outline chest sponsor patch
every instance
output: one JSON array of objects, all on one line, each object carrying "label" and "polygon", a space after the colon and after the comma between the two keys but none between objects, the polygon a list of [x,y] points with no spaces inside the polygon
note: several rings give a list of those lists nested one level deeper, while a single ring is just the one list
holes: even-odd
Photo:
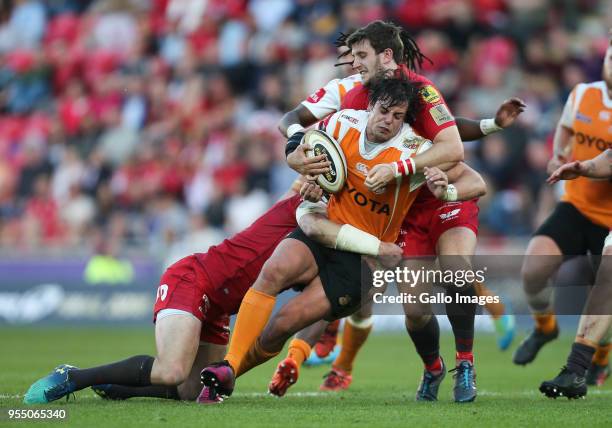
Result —
[{"label": "chest sponsor patch", "polygon": [[442,104],[433,107],[428,110],[430,114],[438,126],[445,124],[454,120],[453,116],[450,113],[446,105]]},{"label": "chest sponsor patch", "polygon": [[358,119],[355,118],[346,114],[342,114],[340,118],[343,119],[344,119],[353,124],[358,124]]},{"label": "chest sponsor patch", "polygon": [[424,87],[423,87],[420,92],[425,102],[429,104],[434,104],[440,101],[441,97],[439,93],[433,86],[429,85],[428,85]]},{"label": "chest sponsor patch", "polygon": [[589,117],[580,112],[577,112],[576,115],[576,119],[585,123],[592,123],[592,119]]},{"label": "chest sponsor patch", "polygon": [[612,116],[610,112],[604,110],[599,113],[599,119],[602,121],[606,122],[610,121]]}]

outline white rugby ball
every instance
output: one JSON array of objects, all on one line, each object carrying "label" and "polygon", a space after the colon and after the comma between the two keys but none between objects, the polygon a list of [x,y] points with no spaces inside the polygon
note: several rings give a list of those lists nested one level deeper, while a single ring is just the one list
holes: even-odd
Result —
[{"label": "white rugby ball", "polygon": [[318,185],[325,191],[329,193],[337,193],[344,187],[347,176],[347,163],[343,152],[340,146],[334,139],[324,132],[319,130],[308,130],[305,134],[302,140],[302,144],[308,144],[312,149],[305,152],[308,157],[313,157],[325,154],[330,162],[330,171],[324,174],[319,174],[316,179]]},{"label": "white rugby ball", "polygon": [[[408,141],[416,147],[415,151],[414,156],[418,155],[430,149],[433,145],[432,141],[426,138],[416,135],[415,137]],[[410,181],[410,185],[409,187],[410,191],[414,191],[425,183],[426,179],[425,178],[424,173],[417,173],[412,176]]]}]

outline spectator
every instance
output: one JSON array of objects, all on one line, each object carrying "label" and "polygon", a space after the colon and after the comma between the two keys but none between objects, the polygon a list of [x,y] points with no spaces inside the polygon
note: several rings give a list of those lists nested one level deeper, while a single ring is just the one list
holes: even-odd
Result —
[{"label": "spectator", "polygon": [[83,275],[85,282],[91,285],[126,285],[130,284],[134,277],[134,270],[132,264],[128,259],[119,258],[120,244],[120,240],[113,236],[107,237],[99,235],[96,239],[96,250],[87,263]]}]

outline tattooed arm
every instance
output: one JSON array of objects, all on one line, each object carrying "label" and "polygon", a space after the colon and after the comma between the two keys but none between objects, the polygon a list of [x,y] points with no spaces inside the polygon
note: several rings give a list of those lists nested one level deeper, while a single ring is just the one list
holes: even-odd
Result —
[{"label": "tattooed arm", "polygon": [[585,161],[574,161],[563,165],[553,172],[547,181],[550,185],[560,180],[570,180],[582,176],[593,178],[612,178],[612,149],[607,149],[595,158]]}]

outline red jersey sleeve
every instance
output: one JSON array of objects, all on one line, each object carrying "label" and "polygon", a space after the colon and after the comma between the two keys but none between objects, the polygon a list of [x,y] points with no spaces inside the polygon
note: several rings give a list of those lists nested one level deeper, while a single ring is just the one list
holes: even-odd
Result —
[{"label": "red jersey sleeve", "polygon": [[456,125],[454,118],[441,94],[431,81],[423,76],[415,73],[411,73],[409,78],[421,84],[420,92],[423,105],[413,127],[418,134],[432,141],[441,130]]}]

